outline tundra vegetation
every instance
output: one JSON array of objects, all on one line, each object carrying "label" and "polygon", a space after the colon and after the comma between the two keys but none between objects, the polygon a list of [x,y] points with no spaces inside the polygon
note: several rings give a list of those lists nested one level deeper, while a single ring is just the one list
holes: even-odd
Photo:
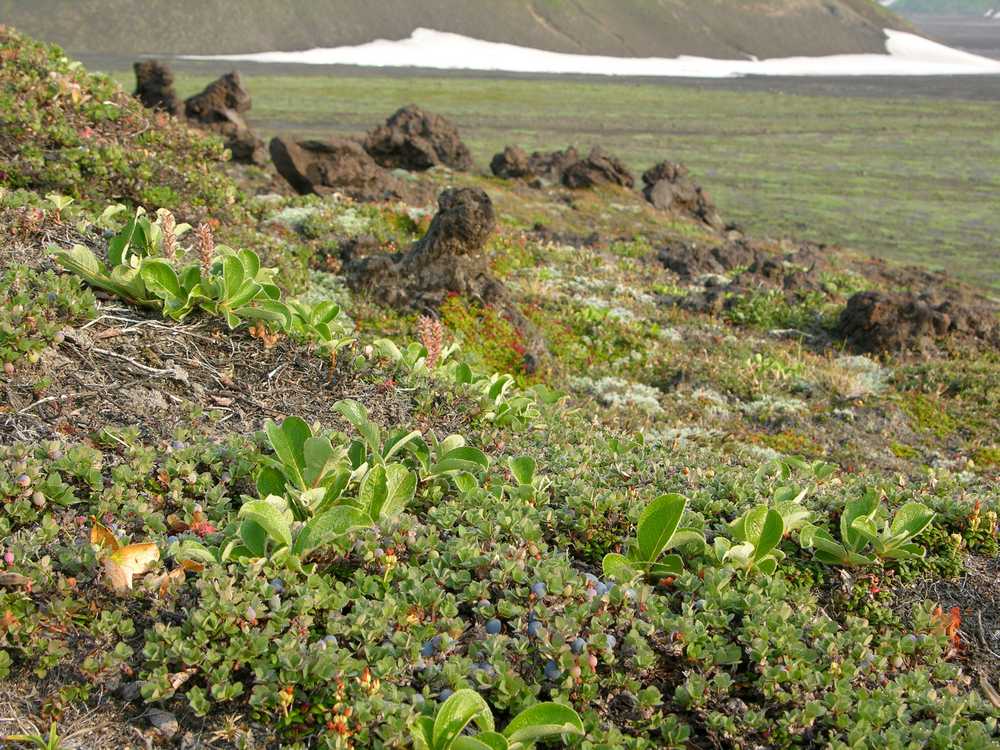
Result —
[{"label": "tundra vegetation", "polygon": [[[147,742],[180,747],[455,748],[994,748],[1000,719],[1000,613],[997,600],[1000,377],[995,310],[950,280],[944,302],[906,300],[929,317],[910,351],[850,352],[840,331],[849,299],[881,291],[889,308],[902,288],[940,280],[832,248],[822,264],[812,247],[738,239],[696,220],[655,209],[636,192],[608,185],[577,191],[440,168],[401,177],[433,197],[420,203],[356,202],[339,193],[299,196],[256,166],[231,164],[219,140],[141,106],[106,77],[91,75],[56,49],[0,30],[0,360],[0,683],[0,736],[16,747],[126,747]],[[463,258],[480,263],[498,302],[437,287],[433,305],[391,307],[343,274],[431,245],[453,251],[446,212],[485,190],[496,226]],[[694,249],[718,250],[709,262],[747,256],[721,273],[693,272]]]}]

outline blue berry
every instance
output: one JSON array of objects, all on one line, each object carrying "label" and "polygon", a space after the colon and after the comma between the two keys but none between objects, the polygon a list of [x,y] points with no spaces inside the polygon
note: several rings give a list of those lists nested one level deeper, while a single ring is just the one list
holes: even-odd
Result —
[{"label": "blue berry", "polygon": [[578,637],[571,643],[571,649],[573,653],[579,655],[585,650],[586,646],[586,642],[582,637]]},{"label": "blue berry", "polygon": [[538,598],[543,598],[546,594],[546,585],[542,582],[535,582],[531,587],[531,592]]},{"label": "blue berry", "polygon": [[284,590],[284,583],[280,578],[276,578],[269,582],[270,587],[275,591],[275,593],[281,594]]},{"label": "blue berry", "polygon": [[424,644],[420,652],[422,657],[427,658],[433,656],[440,646],[441,642],[441,636],[436,636]]},{"label": "blue berry", "polygon": [[554,660],[549,660],[544,669],[545,677],[550,680],[557,680],[561,675],[561,670],[558,665]]},{"label": "blue berry", "polygon": [[335,636],[331,635],[328,635],[324,637],[323,641],[329,645],[333,647],[337,647],[338,642]]},{"label": "blue berry", "polygon": [[169,546],[178,542],[178,538],[176,535],[172,535],[167,537],[167,542]]},{"label": "blue berry", "polygon": [[584,575],[587,582],[596,585],[599,581],[598,577],[591,573],[585,573]]},{"label": "blue berry", "polygon": [[440,702],[444,702],[454,694],[454,691],[448,688],[443,688],[438,695],[438,699]]},{"label": "blue berry", "polygon": [[534,620],[529,622],[527,628],[528,635],[532,637],[540,637],[542,630],[542,625],[538,620]]},{"label": "blue berry", "polygon": [[596,592],[598,596],[603,596],[608,593],[609,589],[605,583],[598,581],[596,585]]},{"label": "blue berry", "polygon": [[617,644],[617,638],[609,633],[606,637],[607,646],[609,650],[613,650]]},{"label": "blue berry", "polygon": [[635,599],[637,594],[635,590],[631,588],[625,590],[625,596],[630,599],[634,600]]},{"label": "blue berry", "polygon": [[485,628],[486,632],[491,635],[496,635],[500,633],[502,628],[502,624],[499,619],[493,618],[486,622]]}]

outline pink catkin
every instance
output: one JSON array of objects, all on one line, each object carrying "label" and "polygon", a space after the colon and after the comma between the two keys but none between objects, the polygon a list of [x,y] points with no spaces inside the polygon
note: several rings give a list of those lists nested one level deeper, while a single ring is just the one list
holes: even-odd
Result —
[{"label": "pink catkin", "polygon": [[426,364],[428,368],[433,370],[438,365],[443,346],[444,330],[440,320],[427,316],[423,316],[418,320],[417,330],[420,341],[427,351]]}]

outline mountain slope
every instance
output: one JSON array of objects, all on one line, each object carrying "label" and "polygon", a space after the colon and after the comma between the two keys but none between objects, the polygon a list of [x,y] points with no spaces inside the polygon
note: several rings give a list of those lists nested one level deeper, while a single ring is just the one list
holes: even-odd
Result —
[{"label": "mountain slope", "polygon": [[1000,9],[1000,2],[996,0],[896,0],[884,4],[893,10],[902,13],[958,14],[982,16],[988,12]]},{"label": "mountain slope", "polygon": [[304,0],[278,5],[262,0],[248,0],[235,7],[232,3],[188,0],[159,5],[154,15],[139,0],[83,0],[70,4],[57,0],[0,0],[0,22],[58,43],[72,52],[114,54],[200,54],[302,49],[364,43],[376,38],[405,38],[418,26],[562,52],[639,56],[673,56],[684,54],[729,58],[751,55],[762,57],[884,51],[883,27],[906,28],[906,23],[871,0],[635,0],[611,3],[606,0],[498,0],[488,5],[457,0],[387,0],[376,3],[359,0]]}]

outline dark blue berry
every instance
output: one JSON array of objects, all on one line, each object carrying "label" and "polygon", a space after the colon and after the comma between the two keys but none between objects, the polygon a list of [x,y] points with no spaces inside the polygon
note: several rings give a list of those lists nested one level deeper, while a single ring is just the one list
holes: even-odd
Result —
[{"label": "dark blue berry", "polygon": [[545,597],[546,593],[546,585],[542,582],[535,582],[531,587],[531,591],[537,598],[541,598]]},{"label": "dark blue berry", "polygon": [[486,622],[485,627],[486,632],[491,635],[496,635],[500,633],[502,628],[502,624],[499,619],[493,618]]},{"label": "dark blue berry", "polygon": [[545,677],[550,680],[557,680],[561,675],[561,670],[558,665],[554,660],[549,660],[544,669]]},{"label": "dark blue berry", "polygon": [[441,642],[441,636],[436,636],[424,644],[420,652],[422,657],[427,658],[431,657],[439,649]]},{"label": "dark blue berry", "polygon": [[609,650],[613,650],[617,644],[617,640],[615,636],[609,634],[606,636],[607,646]]},{"label": "dark blue berry", "polygon": [[585,650],[586,646],[586,642],[582,637],[578,637],[571,643],[571,649],[573,653],[579,655]]},{"label": "dark blue berry", "polygon": [[527,628],[528,635],[532,637],[540,637],[542,630],[542,625],[538,620],[534,620],[529,622]]},{"label": "dark blue berry", "polygon": [[596,585],[596,592],[598,596],[603,596],[608,593],[609,589],[605,583],[598,581]]},{"label": "dark blue berry", "polygon": [[284,583],[279,577],[270,581],[269,585],[276,593],[281,594],[284,590]]},{"label": "dark blue berry", "polygon": [[443,688],[438,695],[438,699],[440,702],[444,702],[454,694],[454,691],[448,688]]}]

